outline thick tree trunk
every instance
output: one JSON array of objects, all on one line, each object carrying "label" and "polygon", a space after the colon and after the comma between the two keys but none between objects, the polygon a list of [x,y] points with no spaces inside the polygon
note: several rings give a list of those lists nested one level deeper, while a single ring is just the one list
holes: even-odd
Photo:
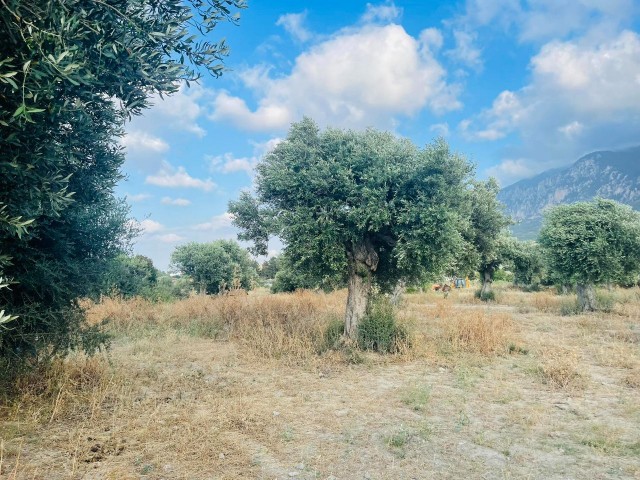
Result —
[{"label": "thick tree trunk", "polygon": [[357,329],[359,324],[366,314],[372,283],[372,274],[376,270],[379,258],[373,246],[370,241],[366,240],[353,246],[348,253],[349,268],[348,289],[348,295],[345,316],[345,328],[344,333],[347,338],[351,340],[357,340]]},{"label": "thick tree trunk", "polygon": [[488,269],[482,272],[483,282],[481,290],[481,298],[485,298],[484,297],[491,289],[491,285],[493,280],[492,277],[493,277],[491,269]]},{"label": "thick tree trunk", "polygon": [[595,290],[593,284],[577,284],[576,289],[578,300],[579,309],[584,312],[591,311],[595,311],[596,307]]},{"label": "thick tree trunk", "polygon": [[404,280],[400,280],[396,285],[392,293],[390,301],[392,305],[398,305],[402,300],[403,295],[406,289],[406,283]]}]

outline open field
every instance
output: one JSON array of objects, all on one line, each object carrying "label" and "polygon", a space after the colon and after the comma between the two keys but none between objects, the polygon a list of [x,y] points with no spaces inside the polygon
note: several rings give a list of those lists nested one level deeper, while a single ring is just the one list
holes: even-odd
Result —
[{"label": "open field", "polygon": [[88,307],[92,323],[107,318],[115,339],[110,351],[89,359],[76,355],[25,382],[18,399],[0,410],[0,479],[223,479],[244,478],[267,479],[478,479],[640,479],[640,289],[604,292],[608,313],[565,316],[576,299],[547,292],[526,293],[506,289],[497,291],[497,302],[487,306],[474,299],[471,291],[453,291],[447,300],[435,293],[406,295],[399,317],[411,333],[411,344],[395,355],[383,355],[344,348],[339,351],[327,349],[323,335],[328,325],[341,317],[346,293],[273,295],[252,294],[247,298],[192,298],[172,304],[112,301]]}]

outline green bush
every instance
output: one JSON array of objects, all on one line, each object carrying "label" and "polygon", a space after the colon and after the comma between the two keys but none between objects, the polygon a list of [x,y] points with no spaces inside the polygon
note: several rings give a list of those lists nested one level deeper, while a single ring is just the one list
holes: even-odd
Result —
[{"label": "green bush", "polygon": [[483,293],[480,289],[479,289],[475,291],[474,296],[479,299],[486,302],[493,301],[495,301],[496,295],[495,297],[495,293],[493,290],[489,290]]},{"label": "green bush", "polygon": [[364,319],[358,327],[358,344],[360,348],[367,350],[371,350],[383,353],[396,353],[401,345],[408,341],[408,334],[405,328],[396,324],[394,308],[387,297],[379,297],[371,300],[368,312]]},{"label": "green bush", "polygon": [[579,311],[579,307],[576,300],[566,300],[561,303],[560,308],[560,314],[563,316],[568,316],[577,314]]},{"label": "green bush", "polygon": [[616,301],[615,295],[613,293],[609,292],[596,291],[596,304],[597,310],[601,311],[605,313],[610,313],[613,311]]},{"label": "green bush", "polygon": [[340,344],[340,341],[344,331],[344,321],[341,319],[333,319],[324,332],[322,350],[333,349],[338,348]]}]

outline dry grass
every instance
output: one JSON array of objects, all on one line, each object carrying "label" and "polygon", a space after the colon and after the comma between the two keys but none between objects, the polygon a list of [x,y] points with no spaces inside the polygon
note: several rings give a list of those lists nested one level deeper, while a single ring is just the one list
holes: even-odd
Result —
[{"label": "dry grass", "polygon": [[558,312],[566,298],[547,292],[523,293],[505,288],[489,306],[474,299],[471,291],[454,291],[446,300],[434,293],[407,295],[399,321],[411,333],[411,348],[402,354],[389,356],[353,351],[359,363],[344,352],[325,351],[323,334],[329,322],[341,317],[346,294],[251,295],[243,299],[194,297],[172,304],[109,300],[88,308],[92,323],[106,319],[115,339],[110,354],[89,358],[77,354],[23,379],[18,397],[9,405],[0,406],[0,479],[193,479],[439,478],[640,478],[638,455],[640,448],[640,355],[637,317],[640,303],[635,291],[611,291],[618,299],[611,313],[563,317]]}]

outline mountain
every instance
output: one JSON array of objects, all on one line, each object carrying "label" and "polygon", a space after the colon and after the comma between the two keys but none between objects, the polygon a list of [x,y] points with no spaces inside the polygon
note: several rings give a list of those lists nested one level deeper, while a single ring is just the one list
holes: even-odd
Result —
[{"label": "mountain", "polygon": [[520,181],[502,189],[497,197],[506,205],[506,210],[518,223],[511,227],[512,233],[520,239],[535,239],[541,226],[543,213],[546,208],[556,205],[590,200],[597,196],[614,200],[631,206],[640,211],[640,146],[614,151],[597,151],[584,156],[569,166],[546,171],[534,177]]}]

